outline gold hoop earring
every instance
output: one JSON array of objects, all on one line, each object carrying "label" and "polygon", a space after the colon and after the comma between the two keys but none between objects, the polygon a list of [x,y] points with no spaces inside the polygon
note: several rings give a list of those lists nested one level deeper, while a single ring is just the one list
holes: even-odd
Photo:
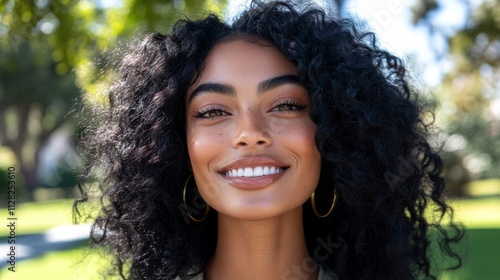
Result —
[{"label": "gold hoop earring", "polygon": [[315,193],[314,191],[311,195],[311,202],[312,208],[315,214],[320,218],[324,218],[330,215],[334,209],[337,201],[337,189],[335,185],[334,187],[334,191],[333,202],[329,210],[326,214],[322,215],[318,214],[318,212],[316,208],[315,197]]},{"label": "gold hoop earring", "polygon": [[201,222],[205,220],[208,215],[210,208],[210,206],[205,202],[206,204],[204,216],[200,219],[197,219],[192,216],[190,212],[189,214],[188,207],[186,201],[186,191],[189,180],[193,175],[192,173],[187,179],[184,185],[183,194],[183,201],[185,208],[186,211],[189,218],[196,222]]}]

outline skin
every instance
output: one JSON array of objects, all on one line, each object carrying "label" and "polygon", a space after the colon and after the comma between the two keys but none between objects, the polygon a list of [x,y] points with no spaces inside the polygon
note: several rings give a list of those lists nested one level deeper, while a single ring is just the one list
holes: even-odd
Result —
[{"label": "skin", "polygon": [[[186,110],[188,151],[196,184],[203,199],[218,212],[218,239],[215,254],[205,268],[205,279],[281,279],[283,275],[300,279],[317,279],[318,270],[304,269],[304,262],[309,258],[303,233],[302,206],[315,189],[319,180],[321,157],[314,143],[315,126],[308,114],[310,102],[306,89],[298,83],[296,66],[272,46],[265,46],[240,39],[234,39],[216,45],[209,53],[199,79],[189,88],[186,98]],[[264,165],[279,165],[285,170],[277,175],[269,175],[236,182],[224,174],[227,168]],[[274,79],[274,85],[263,89],[262,82]]]}]

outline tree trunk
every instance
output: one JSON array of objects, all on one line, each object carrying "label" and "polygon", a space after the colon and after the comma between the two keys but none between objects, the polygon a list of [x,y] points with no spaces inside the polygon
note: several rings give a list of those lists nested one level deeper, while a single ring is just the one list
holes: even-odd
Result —
[{"label": "tree trunk", "polygon": [[34,165],[31,167],[26,166],[20,166],[21,175],[22,181],[23,179],[24,191],[25,191],[24,195],[26,200],[29,201],[33,201],[35,200],[35,196],[34,196],[36,188],[38,183],[37,176],[37,170]]}]

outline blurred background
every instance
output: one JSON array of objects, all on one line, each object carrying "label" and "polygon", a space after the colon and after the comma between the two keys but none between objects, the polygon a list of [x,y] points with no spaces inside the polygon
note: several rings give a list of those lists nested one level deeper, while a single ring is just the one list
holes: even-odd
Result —
[{"label": "blurred background", "polygon": [[[110,67],[116,46],[125,45],[138,35],[153,31],[168,33],[175,20],[185,17],[198,18],[210,11],[230,21],[248,2],[244,0],[80,0],[0,0],[0,215],[3,224],[15,217],[16,263],[9,264],[11,229],[2,225],[0,229],[0,279],[100,279],[99,269],[103,264],[102,258],[87,249],[89,224],[72,225],[71,204],[77,195],[75,174],[80,168],[76,142],[81,132],[79,125],[80,107],[74,103],[100,102],[103,92],[113,74]],[[500,157],[500,0],[391,0],[381,1],[359,0],[323,0],[316,3],[335,14],[355,19],[363,29],[373,30],[379,37],[380,45],[402,58],[412,74],[414,86],[437,104],[435,119],[438,129],[431,141],[441,149],[445,164],[444,176],[447,182],[446,194],[455,208],[457,217],[468,229],[460,249],[464,254],[464,267],[454,272],[438,271],[439,279],[500,279]],[[8,178],[14,174],[16,186],[16,204],[13,214],[8,209]],[[447,259],[435,259],[439,263],[447,263]],[[82,98],[82,92],[90,93],[88,98]]]}]

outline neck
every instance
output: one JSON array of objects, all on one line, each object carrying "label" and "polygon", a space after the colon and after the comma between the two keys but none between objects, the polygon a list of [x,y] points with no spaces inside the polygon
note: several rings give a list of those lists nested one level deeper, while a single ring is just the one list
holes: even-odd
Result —
[{"label": "neck", "polygon": [[280,216],[260,221],[241,220],[226,216],[219,213],[218,220],[218,235],[216,251],[212,259],[208,262],[205,272],[205,279],[263,279],[286,279],[293,277],[300,279],[317,279],[318,271],[308,253],[303,230],[302,213],[302,208],[300,207]]}]

